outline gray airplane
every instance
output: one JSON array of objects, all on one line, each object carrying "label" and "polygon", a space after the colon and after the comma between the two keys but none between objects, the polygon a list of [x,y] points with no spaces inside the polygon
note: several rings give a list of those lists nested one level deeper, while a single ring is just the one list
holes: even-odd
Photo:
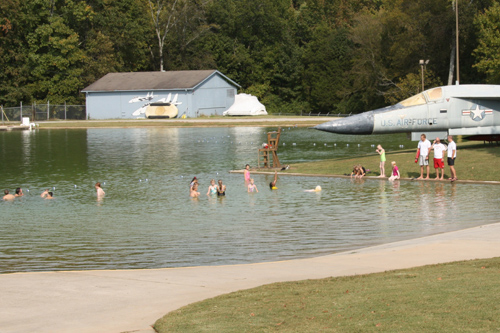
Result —
[{"label": "gray airplane", "polygon": [[497,141],[500,136],[500,85],[450,85],[427,90],[394,105],[331,121],[315,126],[314,129],[341,134],[374,134],[411,133],[411,140],[419,141],[421,133],[426,133],[428,139],[432,140],[437,137],[444,138],[448,135],[469,135],[481,140]]}]

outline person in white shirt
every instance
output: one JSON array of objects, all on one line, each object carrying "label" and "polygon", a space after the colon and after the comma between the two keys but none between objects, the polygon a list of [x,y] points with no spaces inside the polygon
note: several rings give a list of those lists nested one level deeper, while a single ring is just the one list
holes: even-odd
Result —
[{"label": "person in white shirt", "polygon": [[[445,145],[441,143],[439,138],[436,138],[433,142],[432,146],[431,147],[434,151],[434,167],[436,171],[436,180],[443,180],[444,178],[444,169],[443,152],[447,150]],[[440,174],[440,170],[441,172],[441,177]]]},{"label": "person in white shirt", "polygon": [[452,181],[453,181],[457,180],[456,169],[455,171],[454,165],[457,149],[456,144],[453,140],[453,138],[450,134],[448,137],[448,146],[447,161],[450,168],[451,176],[452,177],[448,179]]},{"label": "person in white shirt", "polygon": [[424,179],[423,174],[424,170],[424,166],[426,166],[426,171],[427,171],[425,179],[429,179],[429,173],[430,169],[429,164],[429,155],[431,147],[431,145],[430,141],[426,139],[426,135],[422,133],[421,138],[421,139],[418,144],[417,154],[417,158],[420,166],[420,177],[416,179]]}]

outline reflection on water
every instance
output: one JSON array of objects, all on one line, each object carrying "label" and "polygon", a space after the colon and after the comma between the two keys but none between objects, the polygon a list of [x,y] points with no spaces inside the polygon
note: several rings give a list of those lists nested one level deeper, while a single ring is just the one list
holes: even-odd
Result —
[{"label": "reflection on water", "polygon": [[[228,170],[243,167],[246,163],[255,164],[258,146],[265,141],[267,128],[162,128],[158,129],[98,129],[0,133],[1,161],[2,172],[0,186],[13,190],[18,186],[25,188],[26,196],[11,202],[0,202],[0,272],[93,269],[149,268],[244,263],[307,257],[496,222],[499,187],[428,182],[391,182],[380,180],[359,180],[279,176],[276,192],[269,190],[270,175],[252,175],[260,193],[246,193],[242,174],[228,174]],[[286,146],[280,147],[280,158],[284,163],[361,154],[373,151],[371,144],[382,143],[387,150],[397,150],[400,144],[408,145],[405,136],[345,137],[304,129],[286,128],[282,138]],[[227,198],[205,196],[211,178],[222,179],[227,186]],[[189,199],[188,194],[189,181],[195,175],[200,179],[200,199]],[[96,200],[94,185],[99,180],[107,194],[101,202]],[[44,188],[53,188],[55,200],[42,200],[39,195]],[[303,192],[318,185],[324,189],[319,193]],[[374,169],[380,160],[375,156]]]}]

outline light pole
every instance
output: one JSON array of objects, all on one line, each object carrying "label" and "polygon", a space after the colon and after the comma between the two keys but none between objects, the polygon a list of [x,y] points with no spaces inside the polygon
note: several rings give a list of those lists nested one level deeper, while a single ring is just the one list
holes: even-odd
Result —
[{"label": "light pole", "polygon": [[429,60],[425,60],[425,62],[422,58],[419,62],[419,63],[421,67],[421,73],[422,89],[422,93],[424,90],[424,71],[425,67],[429,62]]}]

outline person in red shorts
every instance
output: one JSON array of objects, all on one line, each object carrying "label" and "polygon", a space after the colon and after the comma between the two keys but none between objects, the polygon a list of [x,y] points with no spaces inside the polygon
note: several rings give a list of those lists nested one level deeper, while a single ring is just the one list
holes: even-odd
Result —
[{"label": "person in red shorts", "polygon": [[[431,147],[431,151],[433,148],[434,152],[434,167],[436,171],[436,180],[443,180],[444,178],[444,166],[443,155],[444,153],[447,149],[445,145],[441,143],[439,138],[436,138],[433,142],[432,146]],[[440,170],[441,172],[441,177],[440,174]]]}]

